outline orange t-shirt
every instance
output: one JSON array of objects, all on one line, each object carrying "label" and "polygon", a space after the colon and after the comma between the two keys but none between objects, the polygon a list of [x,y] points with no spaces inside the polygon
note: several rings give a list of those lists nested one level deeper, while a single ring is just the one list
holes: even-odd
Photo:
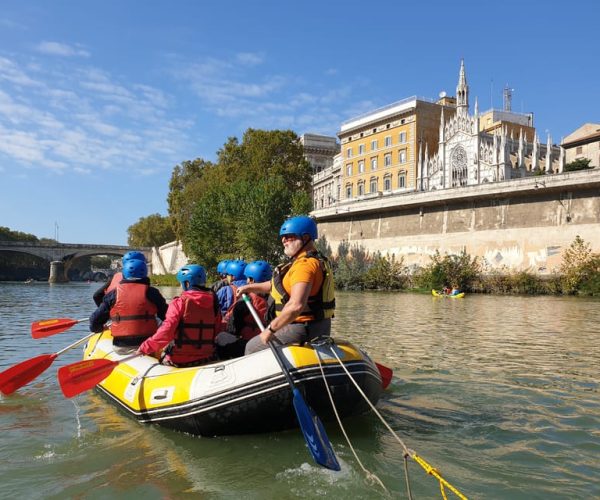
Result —
[{"label": "orange t-shirt", "polygon": [[[283,278],[283,287],[288,294],[291,294],[292,286],[297,283],[312,283],[311,287],[310,296],[316,295],[321,287],[323,282],[323,273],[321,269],[320,262],[315,258],[306,258],[306,252],[303,252],[295,259],[290,268]],[[300,315],[293,321],[298,322],[307,321],[313,318],[309,316],[304,316]]]}]

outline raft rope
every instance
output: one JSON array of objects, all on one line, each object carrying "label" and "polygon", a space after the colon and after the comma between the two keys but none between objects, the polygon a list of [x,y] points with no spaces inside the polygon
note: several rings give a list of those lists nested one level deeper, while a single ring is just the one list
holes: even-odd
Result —
[{"label": "raft rope", "polygon": [[332,396],[329,386],[326,381],[326,377],[323,368],[320,356],[318,349],[315,349],[322,377],[337,421],[349,447],[351,450],[357,462],[365,473],[367,478],[379,484],[385,492],[389,495],[389,492],[378,476],[368,470],[363,464],[359,458],[351,442],[343,425]]},{"label": "raft rope", "polygon": [[[333,342],[331,338],[324,342],[315,344],[318,346],[323,346],[328,347],[356,388],[377,416],[403,448],[404,452],[405,474],[409,499],[412,499],[409,481],[407,457],[410,457],[424,469],[426,473],[433,476],[439,481],[441,494],[444,500],[447,500],[445,489],[446,487],[462,500],[467,500],[467,497],[440,475],[442,474],[421,457],[413,450],[408,448],[402,440],[394,431],[364,393],[341,360],[333,347]],[[323,377],[332,405],[335,411],[335,405],[328,387],[325,378],[318,349],[315,349]]]}]

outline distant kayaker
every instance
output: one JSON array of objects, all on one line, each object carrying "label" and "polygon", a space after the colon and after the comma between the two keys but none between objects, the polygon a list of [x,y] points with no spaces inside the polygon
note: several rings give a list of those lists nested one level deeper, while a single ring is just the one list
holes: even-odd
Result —
[{"label": "distant kayaker", "polygon": [[246,284],[246,279],[244,275],[244,271],[247,264],[244,260],[231,260],[226,267],[226,273],[229,284],[220,288],[217,294],[222,316],[225,316],[227,312],[237,300],[236,293],[237,288]]},{"label": "distant kayaker", "polygon": [[460,289],[457,284],[453,285],[449,295],[453,296],[461,293]]},{"label": "distant kayaker", "polygon": [[115,288],[107,293],[96,310],[90,317],[90,332],[101,332],[109,319],[112,323],[110,328],[112,333],[115,350],[118,354],[125,354],[137,348],[141,342],[155,333],[158,327],[157,317],[164,321],[167,309],[166,300],[156,288],[150,286],[150,282],[147,276],[147,267],[145,262],[140,260],[128,260],[123,267],[123,279],[117,284]]},{"label": "distant kayaker", "polygon": [[203,266],[192,264],[181,267],[176,276],[183,289],[181,296],[173,299],[169,305],[165,320],[154,334],[143,342],[137,350],[137,354],[151,354],[158,353],[163,364],[175,366],[194,366],[214,359],[215,349],[214,343],[216,334],[221,321],[221,316],[216,295],[211,289],[205,287],[206,279],[206,272]]},{"label": "distant kayaker", "polygon": [[270,282],[250,284],[240,287],[237,291],[238,295],[245,293],[269,293],[275,303],[275,317],[260,335],[250,340],[246,346],[245,355],[267,348],[267,342],[274,338],[280,344],[304,343],[318,337],[331,335],[331,319],[334,313],[335,303],[333,275],[329,262],[316,248],[315,241],[318,237],[316,222],[308,216],[297,216],[286,220],[281,227],[280,234],[285,254],[291,261],[277,267]]},{"label": "distant kayaker", "polygon": [[[217,353],[220,359],[228,359],[242,356],[248,341],[261,332],[244,302],[238,299],[223,317],[223,331],[216,336]],[[245,267],[244,272],[248,284],[267,282],[272,278],[272,267],[265,261],[260,260],[251,262]],[[268,307],[267,302],[268,294],[262,293],[250,293],[249,296],[253,306],[264,322]]]},{"label": "distant kayaker", "polygon": [[[111,291],[115,289],[117,285],[123,278],[122,272],[115,272],[106,282],[106,283],[93,294],[93,300],[98,307],[106,294]],[[122,256],[122,265],[124,265],[127,261],[132,260],[139,260],[146,262],[144,254],[138,251],[131,251]]]}]

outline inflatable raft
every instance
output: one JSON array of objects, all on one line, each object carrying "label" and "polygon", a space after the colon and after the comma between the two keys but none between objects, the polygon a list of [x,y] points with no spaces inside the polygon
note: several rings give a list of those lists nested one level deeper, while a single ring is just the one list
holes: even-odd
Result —
[{"label": "inflatable raft", "polygon": [[[270,348],[244,357],[188,368],[178,368],[162,365],[152,356],[139,356],[119,364],[106,379],[96,386],[97,390],[122,410],[140,422],[153,423],[190,434],[208,436],[265,432],[297,427],[297,420],[292,401],[292,392]],[[339,341],[330,346],[284,346],[280,351],[294,381],[308,403],[323,421],[334,417],[315,350],[319,352],[326,380],[331,390],[337,410],[342,417],[359,414],[369,409],[368,404],[352,383],[331,350],[332,348],[370,401],[375,405],[383,389],[381,376],[375,363],[362,351],[350,343]],[[107,359],[118,361],[126,357],[117,355],[113,349],[111,331],[91,337],[84,350],[84,359]]]}]

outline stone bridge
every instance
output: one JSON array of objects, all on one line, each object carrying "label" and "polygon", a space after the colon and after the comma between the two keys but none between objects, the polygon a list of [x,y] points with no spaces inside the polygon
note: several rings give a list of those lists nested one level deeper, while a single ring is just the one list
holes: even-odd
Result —
[{"label": "stone bridge", "polygon": [[[132,249],[126,246],[108,245],[81,244],[59,243],[49,243],[14,241],[0,241],[0,252],[13,252],[29,254],[42,258],[49,262],[50,268],[49,282],[67,282],[69,269],[74,261],[79,258],[87,256],[102,255],[107,255],[122,256]],[[137,249],[146,255],[147,261],[150,261],[152,254],[152,248]]]}]

